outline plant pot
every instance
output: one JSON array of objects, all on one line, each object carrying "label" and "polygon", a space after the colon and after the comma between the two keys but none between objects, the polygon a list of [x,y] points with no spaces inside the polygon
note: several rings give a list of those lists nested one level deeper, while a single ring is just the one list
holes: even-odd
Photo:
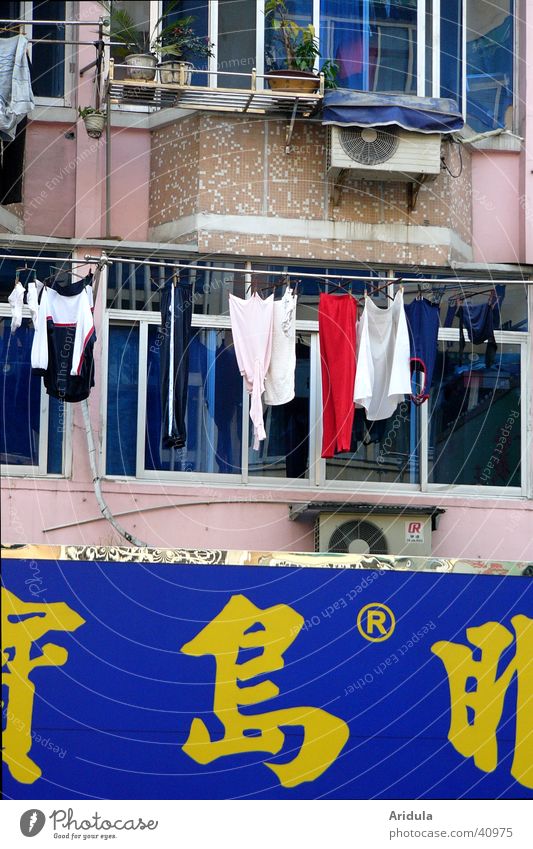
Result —
[{"label": "plant pot", "polygon": [[163,85],[170,84],[174,84],[191,85],[193,64],[185,61],[168,60],[160,63],[159,68],[160,80]]},{"label": "plant pot", "polygon": [[[280,70],[270,71],[267,77],[269,85],[271,90],[276,91],[294,92],[310,94],[315,92],[319,89],[320,83],[320,78],[310,71],[288,70]],[[283,79],[278,79],[278,77],[283,77]]]},{"label": "plant pot", "polygon": [[131,54],[125,57],[124,63],[128,66],[126,70],[126,79],[149,81],[153,81],[156,76],[156,70],[157,62],[156,57],[150,54]]},{"label": "plant pot", "polygon": [[87,135],[92,138],[100,138],[104,129],[106,118],[104,114],[98,113],[94,113],[84,117],[83,119]]},{"label": "plant pot", "polygon": [[[131,54],[125,57],[124,63],[128,66],[126,69],[126,81],[134,80],[145,82],[151,82],[155,80],[157,69],[157,61],[156,57],[150,54]],[[134,87],[128,85],[124,93],[124,102],[137,103],[140,101],[149,102],[154,100],[155,90],[148,87]]]}]

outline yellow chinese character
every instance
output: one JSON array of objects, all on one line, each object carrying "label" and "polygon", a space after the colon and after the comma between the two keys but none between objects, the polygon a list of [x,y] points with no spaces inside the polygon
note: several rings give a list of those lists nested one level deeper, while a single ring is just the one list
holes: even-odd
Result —
[{"label": "yellow chinese character", "polygon": [[[292,787],[317,778],[333,763],[348,740],[349,730],[345,722],[321,709],[313,707],[295,707],[257,714],[240,714],[239,707],[249,707],[277,696],[280,689],[269,679],[256,684],[241,685],[257,677],[284,668],[283,654],[295,639],[303,624],[304,618],[287,605],[278,605],[261,610],[242,595],[235,595],[217,616],[191,641],[182,647],[181,652],[195,657],[213,655],[216,661],[216,677],[214,693],[214,712],[224,727],[223,739],[212,740],[204,722],[198,718],[193,719],[188,739],[182,749],[196,762],[206,764],[222,756],[251,752],[266,752],[274,755],[280,752],[286,740],[279,726],[302,726],[304,730],[303,744],[291,762],[281,764],[265,763],[277,776],[283,786]],[[258,649],[257,655],[247,660],[239,661],[240,649]]]},{"label": "yellow chinese character", "polygon": [[7,686],[9,699],[6,705],[2,700],[2,709],[5,719],[5,728],[2,739],[4,760],[15,780],[24,783],[32,783],[40,777],[42,771],[28,755],[32,744],[32,720],[35,686],[29,676],[36,667],[64,665],[68,657],[67,649],[49,642],[41,647],[41,655],[31,657],[35,652],[34,642],[50,631],[74,631],[85,621],[65,603],[26,603],[2,587],[2,684]]},{"label": "yellow chinese character", "polygon": [[[502,714],[506,692],[516,672],[517,679],[516,730],[514,756],[511,773],[518,782],[529,788],[533,788],[533,620],[523,615],[517,615],[510,619],[516,634],[516,645],[514,657],[498,677],[498,665],[503,652],[513,642],[513,634],[499,623],[491,622],[465,630],[468,640],[481,651],[480,659],[475,660],[473,650],[467,646],[445,641],[435,643],[431,650],[443,661],[449,680],[451,711],[451,721],[448,738],[456,750],[465,757],[473,757],[476,766],[487,773],[495,770],[498,762],[497,730]],[[467,688],[469,681],[476,684]]]}]

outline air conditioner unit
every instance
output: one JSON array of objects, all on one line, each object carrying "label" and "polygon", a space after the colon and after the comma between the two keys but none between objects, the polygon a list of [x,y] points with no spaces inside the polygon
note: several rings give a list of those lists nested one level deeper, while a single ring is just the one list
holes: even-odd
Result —
[{"label": "air conditioner unit", "polygon": [[320,513],[315,520],[315,551],[323,553],[327,552],[361,554],[379,554],[399,556],[431,556],[432,515],[422,514],[375,515],[364,513]]},{"label": "air conditioner unit", "polygon": [[328,174],[336,178],[342,170],[351,170],[359,179],[376,180],[415,181],[423,175],[439,175],[441,165],[441,134],[424,134],[391,127],[343,127],[331,126],[328,128],[327,165]]}]

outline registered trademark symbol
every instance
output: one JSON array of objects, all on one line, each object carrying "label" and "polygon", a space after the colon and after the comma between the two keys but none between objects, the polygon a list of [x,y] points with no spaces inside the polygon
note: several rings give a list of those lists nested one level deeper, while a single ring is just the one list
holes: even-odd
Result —
[{"label": "registered trademark symbol", "polygon": [[395,629],[396,621],[393,613],[388,606],[377,602],[365,605],[359,612],[357,619],[357,627],[360,634],[367,640],[373,642],[380,642],[386,640],[391,636]]}]

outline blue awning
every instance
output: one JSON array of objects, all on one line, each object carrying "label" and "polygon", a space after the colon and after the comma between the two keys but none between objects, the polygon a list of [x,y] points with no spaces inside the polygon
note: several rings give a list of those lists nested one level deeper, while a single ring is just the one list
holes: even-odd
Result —
[{"label": "blue awning", "polygon": [[396,125],[406,130],[426,133],[448,133],[460,130],[465,123],[455,101],[451,99],[369,93],[346,89],[336,89],[326,91],[323,102],[322,123],[343,126],[383,126]]}]

